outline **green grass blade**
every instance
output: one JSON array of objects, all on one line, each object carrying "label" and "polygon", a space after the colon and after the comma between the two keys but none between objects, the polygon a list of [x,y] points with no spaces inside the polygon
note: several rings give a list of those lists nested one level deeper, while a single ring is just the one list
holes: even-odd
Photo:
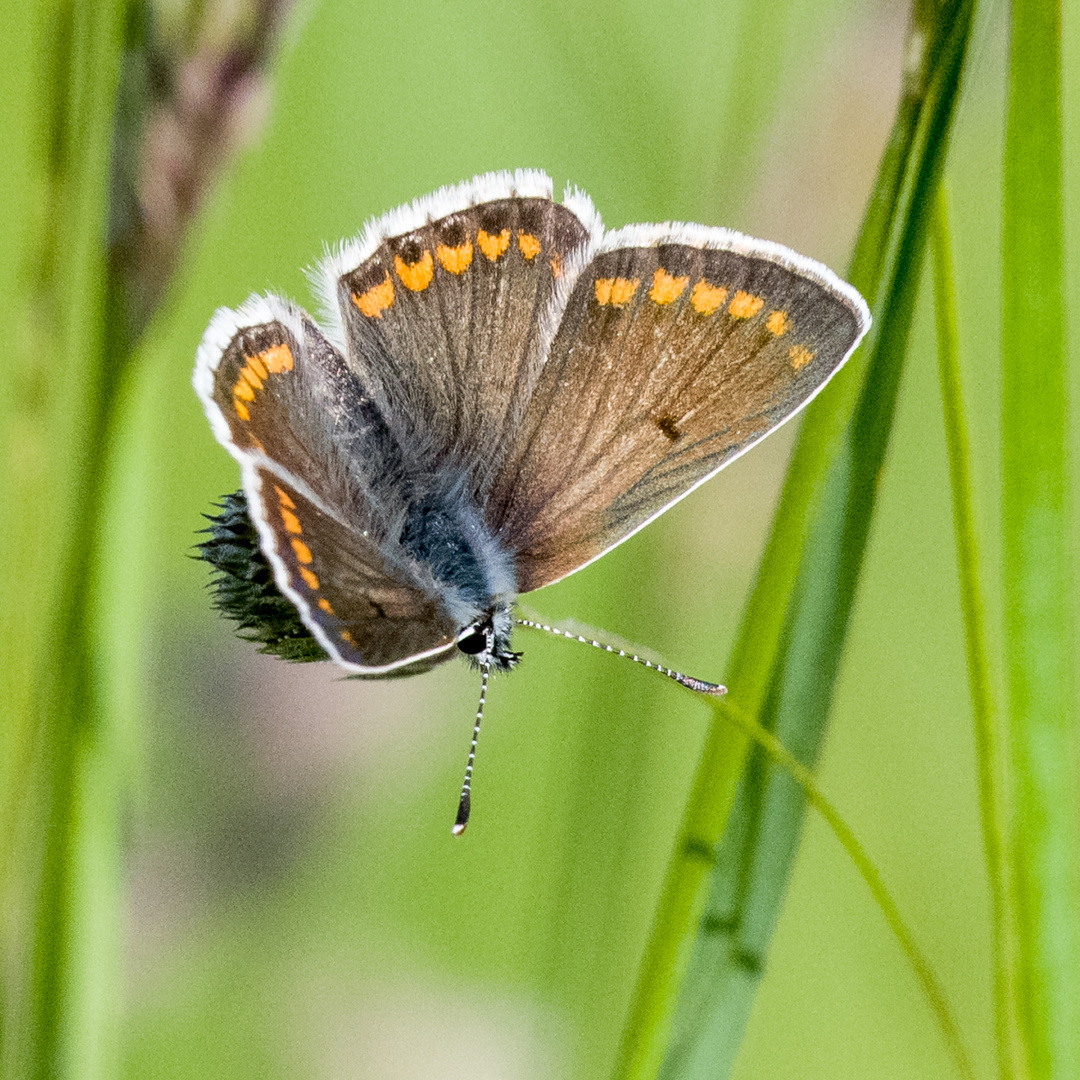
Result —
[{"label": "green grass blade", "polygon": [[981,822],[991,895],[994,975],[995,1027],[999,1075],[1003,1080],[1027,1075],[1019,1020],[1019,990],[1015,976],[1016,910],[1008,857],[1008,811],[1004,782],[1008,765],[991,687],[984,605],[979,578],[979,562],[973,505],[969,441],[961,393],[958,320],[946,198],[943,185],[938,191],[932,221],[932,245],[940,379],[949,462],[954,522],[979,779]]},{"label": "green grass blade", "polygon": [[1080,1076],[1080,835],[1077,805],[1074,586],[1070,556],[1069,482],[1066,459],[1066,367],[1063,230],[1060,7],[1046,0],[1015,0],[1012,10],[1008,109],[1004,169],[1003,242],[1004,291],[1003,308],[1002,508],[1006,677],[1014,776],[1013,851],[1019,901],[1023,1022],[1032,1074],[1037,1078]]},{"label": "green grass blade", "polygon": [[[9,445],[28,440],[48,466],[7,480],[7,508],[33,507],[33,521],[5,534],[4,579],[17,587],[5,591],[4,633],[19,651],[14,671],[28,685],[0,733],[5,788],[0,796],[0,884],[5,911],[17,913],[3,926],[3,986],[0,1076],[14,1078],[115,1076],[114,1033],[119,1011],[119,820],[125,770],[131,766],[137,678],[116,657],[135,653],[127,613],[108,588],[138,578],[130,563],[118,572],[108,520],[122,479],[136,347],[170,282],[185,234],[206,192],[239,146],[238,117],[251,90],[261,88],[289,5],[266,5],[252,18],[242,12],[213,41],[192,35],[191,54],[153,37],[156,21],[147,5],[120,0],[94,6],[62,1],[47,5],[26,3],[3,24],[27,25],[40,106],[36,125],[20,124],[39,202],[13,256],[17,273],[3,279],[21,332],[11,349],[18,379],[33,392],[0,397]],[[163,110],[172,108],[171,157],[161,158]],[[194,68],[199,71],[199,106],[187,98]],[[206,19],[198,5],[179,18]]]},{"label": "green grass blade", "polygon": [[[734,868],[721,854],[717,864],[715,847],[723,831],[744,764],[748,741],[737,726],[725,722],[718,708],[698,771],[678,846],[671,863],[616,1068],[615,1077],[649,1077],[656,1072],[671,1019],[680,976],[689,961],[691,943],[687,933],[702,916],[706,878],[713,873],[723,894]],[[816,401],[804,419],[770,537],[735,648],[728,681],[737,688],[739,706],[750,716],[759,713],[769,686],[770,666],[779,646],[786,610],[798,572],[801,540],[812,511],[820,499],[825,472],[858,394],[863,366],[857,355],[833,382],[829,393]],[[868,270],[875,260],[875,252],[886,244],[896,207],[896,195],[910,148],[917,111],[907,107],[894,128],[860,237],[874,238],[858,245]],[[731,977],[741,985],[744,974],[735,970]],[[863,286],[862,292],[871,298],[875,289]],[[741,1032],[745,1013],[736,1025]]]},{"label": "green grass blade", "polygon": [[[5,986],[3,1072],[12,1077],[90,1077],[108,1074],[108,1028],[101,1015],[117,1002],[115,930],[118,907],[115,774],[109,766],[108,738],[93,680],[93,527],[102,490],[101,436],[108,424],[106,382],[118,358],[109,350],[105,253],[113,106],[118,81],[126,4],[56,4],[45,11],[28,4],[22,18],[43,20],[34,62],[49,99],[41,130],[34,133],[35,155],[48,183],[41,227],[19,254],[25,275],[17,304],[34,329],[32,347],[17,357],[24,379],[47,357],[47,406],[20,418],[47,449],[50,467],[32,491],[15,492],[15,501],[46,508],[49,542],[33,550],[37,573],[4,598],[24,627],[42,627],[29,641],[32,696],[16,719],[16,731],[30,734],[30,742],[16,747],[12,771],[15,811],[4,810],[5,839],[18,862],[4,889],[13,891],[34,930],[28,941],[4,943],[19,952],[21,967],[4,966],[12,981]],[[12,537],[16,565],[25,558],[26,535]]]},{"label": "green grass blade", "polygon": [[[817,785],[813,775],[775,736],[737,708],[728,706],[726,714],[757,746],[799,786],[804,797],[824,819],[862,878],[885,918],[919,983],[940,1027],[959,1074],[967,1080],[974,1080],[975,1074],[956,1021],[939,980],[885,884],[878,869],[842,815]],[[715,1059],[709,1062],[709,1069],[716,1064]]]},{"label": "green grass blade", "polygon": [[[731,669],[731,705],[762,719],[811,763],[824,728],[871,519],[919,277],[931,197],[943,163],[974,7],[962,2],[935,14],[916,9],[915,34],[923,47],[913,53],[927,65],[909,72],[905,94],[854,260],[854,283],[873,298],[882,282],[877,325],[868,360],[853,362],[807,417]],[[692,1000],[681,1007],[690,1022],[681,1026],[666,1075],[724,1075],[739,1040],[783,892],[801,824],[804,800],[789,778],[780,776],[759,802],[760,822],[733,821],[733,832],[748,849],[733,857],[721,852],[712,888],[715,898],[735,897],[740,909],[718,927],[724,933],[751,928],[754,940],[728,944],[709,976],[692,979],[691,988],[717,981],[726,989],[708,1010]],[[615,1076],[641,1078],[656,1076],[671,1029],[675,998],[690,956],[690,938],[705,906],[704,880],[735,792],[747,742],[725,730],[721,704],[706,747],[642,968]],[[707,953],[718,924],[707,917],[701,924],[699,951]],[[881,257],[882,240],[892,236],[886,259]],[[877,273],[880,281],[862,281],[858,275]],[[751,875],[734,885],[732,874]]]}]

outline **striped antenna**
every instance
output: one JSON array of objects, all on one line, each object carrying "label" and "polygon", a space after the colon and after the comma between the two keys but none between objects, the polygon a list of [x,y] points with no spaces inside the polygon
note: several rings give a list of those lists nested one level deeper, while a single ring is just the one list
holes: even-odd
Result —
[{"label": "striped antenna", "polygon": [[455,822],[451,832],[455,837],[463,835],[468,823],[471,809],[471,785],[478,740],[488,685],[490,669],[490,660],[485,660],[482,664],[482,678],[481,689],[468,758]]},{"label": "striped antenna", "polygon": [[727,692],[726,687],[686,675],[625,650],[573,632],[519,617],[515,622],[521,626],[546,632],[561,637],[579,642],[628,659],[668,677],[683,686],[693,691],[713,696],[724,696]]}]

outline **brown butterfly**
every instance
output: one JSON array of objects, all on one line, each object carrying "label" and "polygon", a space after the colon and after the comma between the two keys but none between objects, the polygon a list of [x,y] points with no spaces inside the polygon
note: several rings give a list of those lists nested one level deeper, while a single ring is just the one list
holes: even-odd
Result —
[{"label": "brown butterfly", "polygon": [[239,460],[249,509],[277,585],[327,654],[351,673],[375,676],[423,671],[461,650],[487,670],[511,668],[520,657],[510,647],[515,598],[580,570],[637,531],[807,405],[844,362],[869,327],[870,315],[861,296],[824,266],[773,243],[694,224],[633,225],[607,233],[586,194],[573,189],[557,204],[547,175],[520,171],[481,176],[385,214],[323,261],[313,274],[327,311],[323,326],[287,300],[268,295],[216,313],[200,346],[193,380],[218,440]]}]

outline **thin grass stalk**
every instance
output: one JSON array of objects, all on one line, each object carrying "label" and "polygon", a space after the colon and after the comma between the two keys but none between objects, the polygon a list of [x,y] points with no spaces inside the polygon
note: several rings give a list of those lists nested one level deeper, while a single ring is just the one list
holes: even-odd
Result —
[{"label": "thin grass stalk", "polygon": [[1071,562],[1070,482],[1066,458],[1068,389],[1064,273],[1060,7],[1052,0],[1014,0],[1012,7],[1003,203],[1003,322],[1002,485],[1005,657],[1013,779],[1012,855],[1019,902],[1019,965],[1021,1016],[1031,1075],[1039,1080],[1080,1076],[1080,812],[1078,808],[1074,580]]},{"label": "thin grass stalk", "polygon": [[[662,1076],[678,1076],[685,1067],[692,1031],[699,1030],[704,1016],[723,998],[743,1000],[746,1009],[722,1028],[723,1046],[712,1046],[711,1057],[733,1058],[749,1013],[752,993],[742,992],[760,976],[745,952],[735,949],[741,960],[718,979],[715,972],[719,940],[735,926],[730,913],[744,901],[746,890],[746,853],[753,845],[756,826],[752,807],[761,805],[765,772],[751,763],[743,770],[749,745],[737,725],[713,724],[688,807],[711,802],[713,793],[738,784],[723,841],[708,872],[712,879],[711,895],[699,919],[704,931],[696,941],[679,1007],[687,1022],[679,1025],[661,1070]],[[832,382],[828,393],[815,401],[804,416],[762,560],[734,648],[728,681],[737,688],[742,708],[760,713],[770,684],[770,666],[778,650],[799,567],[808,523],[820,500],[829,461],[838,453],[845,423],[854,408],[865,367],[861,350]],[[857,240],[848,276],[873,307],[900,200],[900,193],[923,105],[925,71],[906,73],[904,89]],[[708,835],[715,826],[708,818],[686,824],[686,835]],[[667,882],[673,893],[694,882],[687,877]]]},{"label": "thin grass stalk", "polygon": [[[717,710],[697,772],[678,846],[673,856],[649,947],[640,975],[636,998],[624,1034],[615,1077],[652,1076],[656,1067],[647,1063],[662,1047],[656,1032],[670,1023],[671,1001],[679,982],[676,973],[685,968],[691,943],[682,934],[702,916],[702,886],[717,867],[715,845],[723,831],[750,744],[738,726],[725,722]],[[751,716],[759,713],[769,686],[770,663],[778,648],[797,573],[808,521],[821,496],[826,470],[858,394],[863,366],[857,354],[805,415],[770,535],[729,667],[728,681],[736,687],[741,708]],[[907,164],[919,109],[906,97],[890,138],[859,239],[854,264],[869,268],[878,262],[892,226],[900,180]],[[876,282],[861,290],[872,301]],[[676,930],[670,937],[664,933],[663,926]]]},{"label": "thin grass stalk", "polygon": [[[968,4],[938,27],[944,38],[935,51],[939,64],[928,83],[927,104],[916,141],[917,151],[904,189],[897,244],[887,263],[888,280],[878,312],[878,333],[871,344],[867,379],[840,456],[834,463],[796,585],[772,689],[760,718],[806,765],[815,761],[824,731],[862,565],[884,462],[920,274],[931,196],[944,159],[973,11]],[[738,830],[750,838],[739,861],[745,880],[737,892],[738,902],[728,913],[729,952],[721,958],[718,975],[723,980],[724,965],[737,965],[757,973],[762,971],[800,832],[804,801],[787,776],[774,776],[756,806],[757,826]],[[746,1016],[759,979],[730,980],[733,996],[717,1000],[710,1024],[714,1039],[721,1032],[733,1058],[736,1043],[730,1038],[735,1019]],[[947,1044],[955,1051],[956,1043],[945,1031]],[[961,1073],[966,1068],[960,1056],[956,1058]]]},{"label": "thin grass stalk", "polygon": [[[0,634],[4,650],[0,666],[0,974],[0,1076],[14,1074],[9,1065],[24,1048],[29,988],[28,969],[31,949],[23,916],[28,905],[31,817],[29,776],[35,736],[31,719],[35,668],[45,636],[40,613],[48,609],[56,588],[53,555],[58,524],[63,514],[63,484],[55,484],[55,436],[51,419],[68,411],[68,351],[61,348],[67,325],[78,317],[55,321],[49,309],[45,331],[35,321],[38,271],[47,254],[47,238],[53,227],[40,211],[41,190],[60,185],[62,171],[55,148],[41,132],[52,133],[64,85],[52,76],[62,34],[50,11],[32,12],[9,1],[0,8],[8,61],[2,71],[5,122],[0,125],[0,199],[9,218],[0,236],[0,305],[10,321],[4,378],[0,382],[0,499],[9,526],[4,530],[0,563]],[[39,396],[27,392],[35,388],[33,375],[49,372],[61,391]],[[64,223],[72,223],[71,202],[65,206]],[[68,241],[75,248],[80,238],[74,234]]]},{"label": "thin grass stalk", "polygon": [[937,193],[931,225],[939,370],[949,464],[958,569],[977,760],[981,826],[990,887],[996,1048],[999,1080],[1017,1080],[1028,1075],[1019,1022],[1019,989],[1016,978],[1016,912],[1008,849],[1008,807],[1004,780],[1008,767],[993,694],[975,524],[970,448],[961,387],[957,309],[946,192],[942,184]]},{"label": "thin grass stalk", "polygon": [[[778,650],[785,620],[785,612],[794,589],[809,521],[822,496],[828,464],[838,455],[846,424],[854,411],[866,369],[868,351],[865,344],[831,383],[829,392],[816,400],[804,415],[767,544],[732,655],[728,679],[737,689],[742,707],[753,713],[760,712],[771,678],[772,661]],[[876,308],[909,169],[917,131],[927,103],[927,93],[937,54],[924,44],[942,35],[942,24],[929,23],[917,4],[909,31],[906,65],[896,114],[856,241],[847,277],[859,290],[872,310]],[[914,46],[915,39],[925,42],[921,49]]]},{"label": "thin grass stalk", "polygon": [[[888,153],[882,167],[904,164],[903,179],[880,180],[874,194],[891,193],[901,211],[873,202],[865,225],[880,241],[883,223],[896,221],[896,237],[886,261],[860,243],[861,268],[881,267],[888,274],[865,387],[844,385],[860,373],[858,364],[840,376],[841,408],[821,423],[821,432],[835,432],[850,398],[862,394],[824,489],[820,475],[810,478],[815,492],[796,489],[789,520],[786,488],[764,565],[778,575],[775,582],[759,580],[744,627],[764,632],[757,642],[741,634],[732,676],[732,705],[755,717],[771,695],[780,731],[804,717],[823,730],[863,555],[891,421],[926,236],[927,210],[943,161],[975,4],[959,3],[943,11],[918,4],[913,22],[911,55],[918,61],[906,82],[899,123],[915,121],[914,135],[895,134],[888,148],[912,147],[906,154]],[[706,905],[703,885],[731,804],[747,743],[725,731],[724,705],[718,707],[640,974],[614,1076],[650,1079],[657,1074],[669,1037],[677,991],[689,960],[692,929]],[[699,1027],[687,1035],[692,1043],[709,1028],[741,1032],[757,977],[737,981],[738,993],[714,1012],[697,1012]],[[776,911],[786,882],[787,859],[772,868],[771,885],[760,901]],[[789,556],[771,547],[778,537],[797,538],[799,580],[791,582]],[[802,819],[800,812],[783,815],[782,830],[790,853]],[[733,950],[728,960],[759,972],[764,952],[749,960],[742,950]],[[757,602],[773,590],[780,615],[765,613]],[[767,914],[756,920],[767,942],[775,916]],[[691,1054],[682,1066],[665,1075],[695,1075]],[[918,92],[925,99],[912,111],[906,95]],[[808,549],[803,542],[816,512],[817,525]],[[731,883],[721,876],[714,891],[731,893]],[[713,1061],[713,1075],[724,1075],[728,1062]],[[735,677],[742,661],[747,663],[745,684]],[[796,455],[821,453],[817,445],[805,452],[802,438]],[[873,296],[877,283],[854,282]],[[707,919],[700,927],[706,937],[716,927]],[[722,875],[741,862],[722,861]],[[760,834],[742,831],[755,844]]]},{"label": "thin grass stalk", "polygon": [[728,706],[728,716],[774,763],[799,786],[806,799],[824,819],[863,880],[882,913],[916,977],[933,1012],[958,1072],[966,1080],[974,1080],[975,1074],[955,1017],[940,981],[887,887],[878,868],[840,812],[819,788],[813,775],[775,736],[737,708]]}]

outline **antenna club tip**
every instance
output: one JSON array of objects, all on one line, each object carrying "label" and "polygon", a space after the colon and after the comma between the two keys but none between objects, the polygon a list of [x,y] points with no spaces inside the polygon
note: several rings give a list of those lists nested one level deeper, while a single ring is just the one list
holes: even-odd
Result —
[{"label": "antenna club tip", "polygon": [[470,820],[471,804],[471,795],[467,788],[462,794],[457,811],[455,822],[452,828],[452,835],[456,837],[461,836],[464,832]]},{"label": "antenna club tip", "polygon": [[708,696],[721,697],[727,694],[727,689],[724,685],[715,684],[689,676],[676,673],[672,677],[683,686],[691,690]]}]

